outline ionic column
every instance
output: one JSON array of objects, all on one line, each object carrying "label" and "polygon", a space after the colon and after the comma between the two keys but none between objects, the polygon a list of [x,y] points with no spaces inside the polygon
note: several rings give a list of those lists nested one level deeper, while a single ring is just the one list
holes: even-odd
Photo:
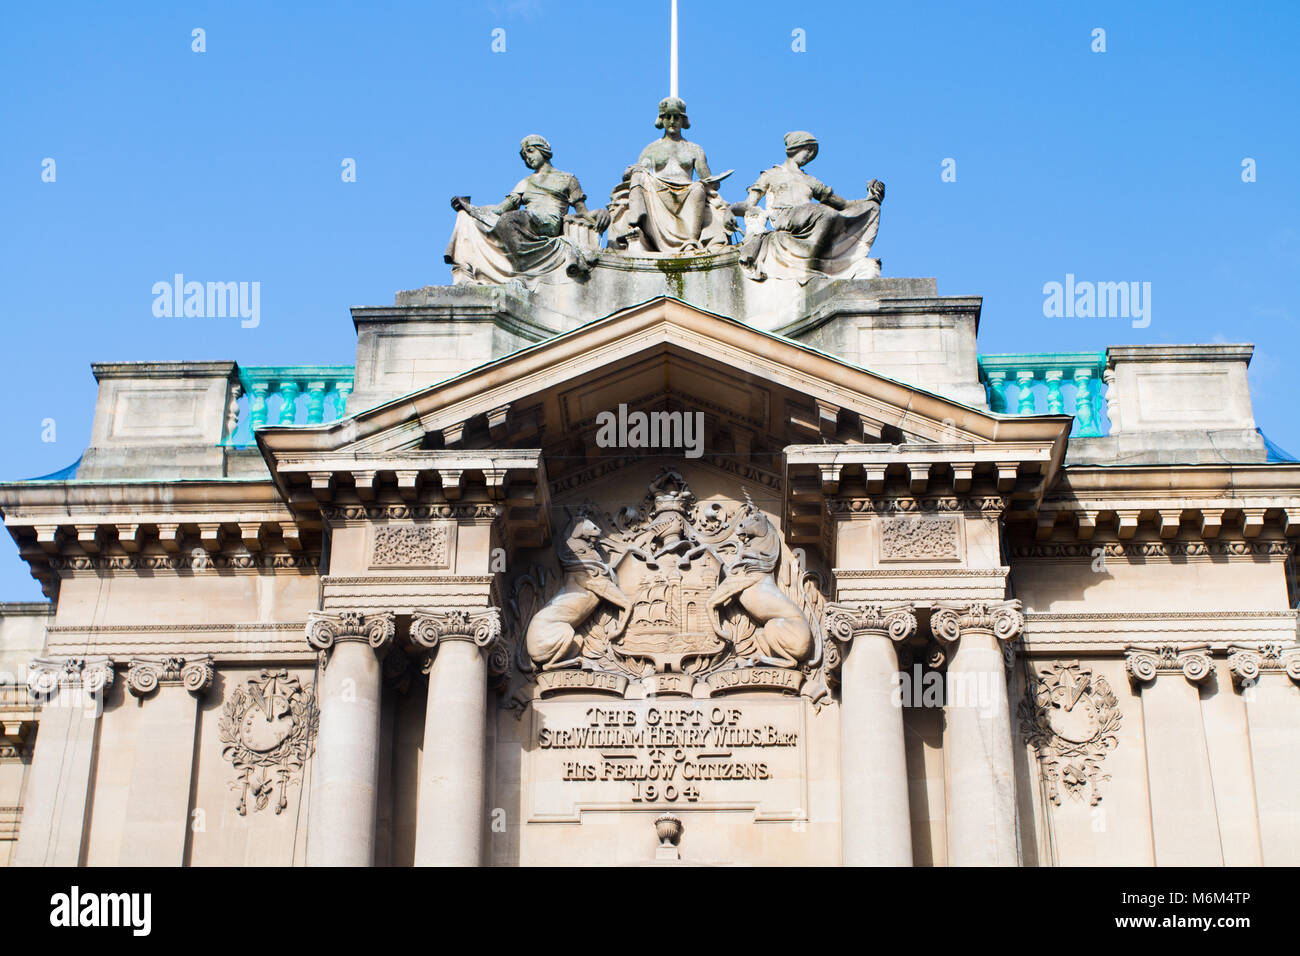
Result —
[{"label": "ionic column", "polygon": [[501,634],[501,619],[497,607],[473,611],[415,611],[411,626],[412,641],[428,649],[422,665],[428,677],[428,696],[417,808],[415,864],[419,866],[479,866],[482,860],[488,659]]},{"label": "ionic column", "polygon": [[191,782],[198,700],[214,682],[214,664],[209,654],[193,658],[140,657],[131,659],[125,682],[131,694],[142,701],[140,719],[134,743],[134,762],[129,786],[126,811],[117,864],[143,866],[182,866],[189,819]]},{"label": "ionic column", "polygon": [[913,861],[902,704],[896,681],[899,665],[895,643],[913,635],[918,624],[911,605],[889,607],[829,605],[826,614],[826,633],[839,643],[841,656],[841,825],[844,866],[911,866]]},{"label": "ionic column", "polygon": [[320,718],[312,778],[308,833],[307,862],[309,866],[372,866],[374,853],[379,761],[381,680],[380,649],[391,643],[395,635],[395,615],[389,612],[377,614],[311,612],[307,625],[307,641],[327,656],[317,683]]},{"label": "ionic column", "polygon": [[946,675],[946,721],[945,755],[949,766],[948,863],[952,866],[1013,866],[1019,864],[1011,725],[1005,659],[1000,642],[1015,640],[1025,627],[1019,601],[1014,601],[935,604],[931,617],[931,629],[936,638],[953,647]]},{"label": "ionic column", "polygon": [[26,785],[23,817],[12,864],[18,866],[77,866],[82,858],[91,774],[95,755],[96,725],[103,711],[103,698],[114,679],[114,668],[108,657],[81,658],[38,658],[29,663],[28,690],[41,707],[35,747]]},{"label": "ionic column", "polygon": [[1155,865],[1222,866],[1223,858],[1216,804],[1198,685],[1215,671],[1206,643],[1182,645],[1130,645],[1125,648],[1127,672],[1134,687],[1140,691],[1147,766]]}]

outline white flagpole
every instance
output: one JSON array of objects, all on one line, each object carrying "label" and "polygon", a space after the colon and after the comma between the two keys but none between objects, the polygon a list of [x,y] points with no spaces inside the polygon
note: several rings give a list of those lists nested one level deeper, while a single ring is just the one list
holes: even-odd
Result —
[{"label": "white flagpole", "polygon": [[671,28],[670,51],[670,96],[678,97],[678,11],[677,0],[671,0]]}]

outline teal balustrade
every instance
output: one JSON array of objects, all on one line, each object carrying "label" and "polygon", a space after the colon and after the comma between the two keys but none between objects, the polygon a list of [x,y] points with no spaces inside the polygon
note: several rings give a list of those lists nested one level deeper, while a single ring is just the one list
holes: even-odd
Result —
[{"label": "teal balustrade", "polygon": [[252,444],[254,430],[267,424],[284,425],[317,424],[337,420],[346,414],[347,401],[353,389],[354,365],[306,365],[302,366],[239,366],[240,390],[232,395],[224,445],[237,447]]},{"label": "teal balustrade", "polygon": [[1104,352],[1061,352],[979,355],[978,360],[980,381],[985,386],[991,411],[1012,415],[1071,414],[1076,419],[1071,434],[1077,437],[1100,437],[1108,432],[1104,386],[1106,360]]}]

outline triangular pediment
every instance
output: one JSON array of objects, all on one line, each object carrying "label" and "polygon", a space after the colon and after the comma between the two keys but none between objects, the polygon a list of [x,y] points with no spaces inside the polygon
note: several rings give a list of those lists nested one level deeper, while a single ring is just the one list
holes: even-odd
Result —
[{"label": "triangular pediment", "polygon": [[[276,481],[290,502],[333,501],[340,480],[347,495],[373,501],[400,492],[407,501],[423,500],[431,486],[449,501],[484,496],[506,501],[509,489],[531,483],[533,504],[636,458],[678,450],[686,459],[706,455],[717,465],[770,482],[804,498],[832,492],[842,480],[871,494],[899,479],[915,493],[924,492],[931,474],[959,491],[986,482],[1015,497],[1038,499],[1062,460],[1071,420],[1068,416],[1012,417],[988,412],[854,366],[823,352],[669,298],[659,298],[611,315],[426,388],[328,425],[261,429],[256,437]],[[609,420],[655,413],[684,413],[696,425],[696,447],[607,441]]]},{"label": "triangular pediment", "polygon": [[1066,416],[1012,417],[995,415],[857,367],[812,348],[669,298],[659,298],[614,314],[331,425],[260,430],[258,443],[277,452],[349,451],[370,454],[452,447],[499,447],[503,438],[516,447],[524,438],[544,447],[594,429],[597,414],[619,408],[702,411],[719,432],[733,428],[749,430],[754,440],[780,445],[822,442],[983,444],[992,442],[1054,439],[1069,420]]}]

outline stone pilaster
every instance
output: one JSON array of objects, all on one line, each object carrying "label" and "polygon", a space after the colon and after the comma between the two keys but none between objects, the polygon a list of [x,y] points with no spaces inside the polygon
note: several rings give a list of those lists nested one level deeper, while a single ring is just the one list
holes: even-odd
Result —
[{"label": "stone pilaster", "polygon": [[1222,866],[1223,856],[1211,770],[1198,686],[1215,673],[1207,643],[1185,644],[1128,645],[1125,649],[1127,674],[1141,697],[1151,810],[1153,843],[1156,865]]},{"label": "stone pilaster", "polygon": [[1019,601],[935,604],[931,616],[932,634],[952,652],[946,672],[946,700],[947,736],[944,747],[949,757],[950,801],[948,819],[948,863],[953,866],[1011,866],[1019,864],[1011,722],[1003,643],[1018,639],[1025,624]]},{"label": "stone pilaster", "polygon": [[499,643],[502,619],[496,607],[475,610],[416,611],[412,618],[411,633],[412,641],[427,649],[422,666],[429,679],[424,743],[420,777],[415,857],[416,865],[478,866],[482,862],[484,822],[484,788],[488,658]]},{"label": "stone pilaster", "polygon": [[326,657],[318,681],[320,719],[312,781],[308,833],[307,862],[309,866],[369,866],[373,864],[377,805],[382,677],[379,652],[392,642],[396,629],[394,613],[363,614],[352,612],[333,614],[312,611],[307,622],[307,642]]},{"label": "stone pilaster", "polygon": [[841,645],[841,826],[844,865],[910,866],[912,862],[911,828],[902,705],[896,680],[900,665],[895,644],[916,632],[917,620],[912,605],[863,605],[857,607],[833,604],[826,607],[825,633]]},{"label": "stone pilaster", "polygon": [[137,657],[130,660],[126,676],[127,691],[140,700],[141,713],[134,738],[129,743],[134,753],[118,865],[182,866],[189,815],[194,742],[199,700],[212,685],[216,671],[210,654],[192,658],[170,657]]},{"label": "stone pilaster", "polygon": [[75,866],[82,863],[91,775],[95,757],[97,723],[103,711],[103,698],[114,680],[114,667],[108,657],[80,658],[37,658],[29,664],[28,686],[31,696],[42,705],[37,740],[27,781],[23,818],[12,863],[21,866]]},{"label": "stone pilaster", "polygon": [[1245,708],[1248,744],[1254,781],[1262,864],[1268,865],[1284,864],[1300,858],[1300,810],[1295,799],[1294,752],[1296,684],[1300,684],[1300,646],[1278,642],[1229,645],[1227,665]]}]

